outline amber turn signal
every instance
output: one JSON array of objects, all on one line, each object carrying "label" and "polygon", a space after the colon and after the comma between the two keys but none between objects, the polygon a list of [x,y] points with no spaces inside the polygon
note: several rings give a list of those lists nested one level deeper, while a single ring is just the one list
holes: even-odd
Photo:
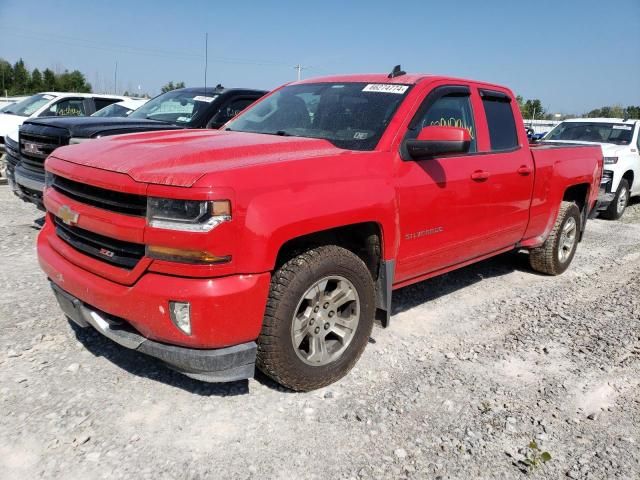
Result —
[{"label": "amber turn signal", "polygon": [[231,256],[218,256],[205,251],[194,250],[190,250],[159,246],[146,246],[146,255],[152,258],[169,261],[197,264],[213,264],[226,263],[231,260]]}]

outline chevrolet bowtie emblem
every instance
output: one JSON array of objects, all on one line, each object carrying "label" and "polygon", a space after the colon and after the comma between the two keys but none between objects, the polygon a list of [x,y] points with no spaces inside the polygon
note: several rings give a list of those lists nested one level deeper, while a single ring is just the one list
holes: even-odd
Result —
[{"label": "chevrolet bowtie emblem", "polygon": [[79,214],[71,209],[68,205],[64,205],[59,208],[57,216],[66,224],[69,225],[73,225],[77,224]]}]

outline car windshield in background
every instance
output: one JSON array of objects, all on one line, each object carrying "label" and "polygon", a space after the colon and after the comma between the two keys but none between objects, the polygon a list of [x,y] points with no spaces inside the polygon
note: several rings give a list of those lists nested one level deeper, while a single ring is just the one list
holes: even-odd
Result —
[{"label": "car windshield in background", "polygon": [[179,90],[175,90],[156,97],[129,115],[129,118],[146,119],[155,120],[176,125],[187,126],[191,123],[194,123],[217,97],[217,94],[209,94],[205,96],[203,92],[199,92]]},{"label": "car windshield in background", "polygon": [[125,117],[129,115],[133,110],[124,106],[115,103],[103,108],[99,110],[91,115],[93,117]]},{"label": "car windshield in background", "polygon": [[340,148],[355,150],[372,150],[377,144],[390,120],[409,89],[408,85],[392,84],[339,83],[313,83],[287,86],[281,89],[249,109],[227,125],[227,130],[256,133],[325,139]]},{"label": "car windshield in background", "polygon": [[589,122],[562,122],[551,131],[544,139],[551,141],[569,141],[584,142],[607,143],[622,145],[628,145],[631,141],[633,133],[633,124]]},{"label": "car windshield in background", "polygon": [[28,117],[34,114],[38,110],[56,97],[54,95],[44,94],[38,94],[32,96],[12,105],[2,113],[19,115],[20,116]]}]

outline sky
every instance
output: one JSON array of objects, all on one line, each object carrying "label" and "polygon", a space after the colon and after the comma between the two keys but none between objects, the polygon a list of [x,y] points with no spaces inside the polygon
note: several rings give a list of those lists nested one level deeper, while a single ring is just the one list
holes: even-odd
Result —
[{"label": "sky", "polygon": [[113,92],[116,63],[118,94],[125,90],[157,94],[167,81],[183,81],[189,86],[204,85],[205,37],[208,33],[207,84],[270,89],[296,78],[295,65],[303,65],[302,78],[345,73],[388,72],[398,63],[407,71],[457,76],[502,84],[526,98],[539,98],[549,112],[580,114],[604,105],[640,105],[640,0],[443,0],[366,1],[350,0],[285,1],[138,0],[134,1],[0,0],[0,57],[13,63],[22,57],[30,69],[81,70],[96,91]]}]

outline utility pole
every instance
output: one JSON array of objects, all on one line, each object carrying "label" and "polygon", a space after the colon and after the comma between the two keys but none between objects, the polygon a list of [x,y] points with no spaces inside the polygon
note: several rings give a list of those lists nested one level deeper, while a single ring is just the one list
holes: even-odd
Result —
[{"label": "utility pole", "polygon": [[114,94],[117,94],[117,75],[118,63],[116,60],[115,64],[114,79]]},{"label": "utility pole", "polygon": [[300,81],[301,79],[301,71],[306,69],[307,68],[299,64],[298,64],[294,66],[294,69],[297,70],[297,80]]},{"label": "utility pole", "polygon": [[205,58],[204,79],[204,85],[205,97],[207,94],[206,90],[207,80],[208,58],[208,32],[206,32],[205,35]]}]

